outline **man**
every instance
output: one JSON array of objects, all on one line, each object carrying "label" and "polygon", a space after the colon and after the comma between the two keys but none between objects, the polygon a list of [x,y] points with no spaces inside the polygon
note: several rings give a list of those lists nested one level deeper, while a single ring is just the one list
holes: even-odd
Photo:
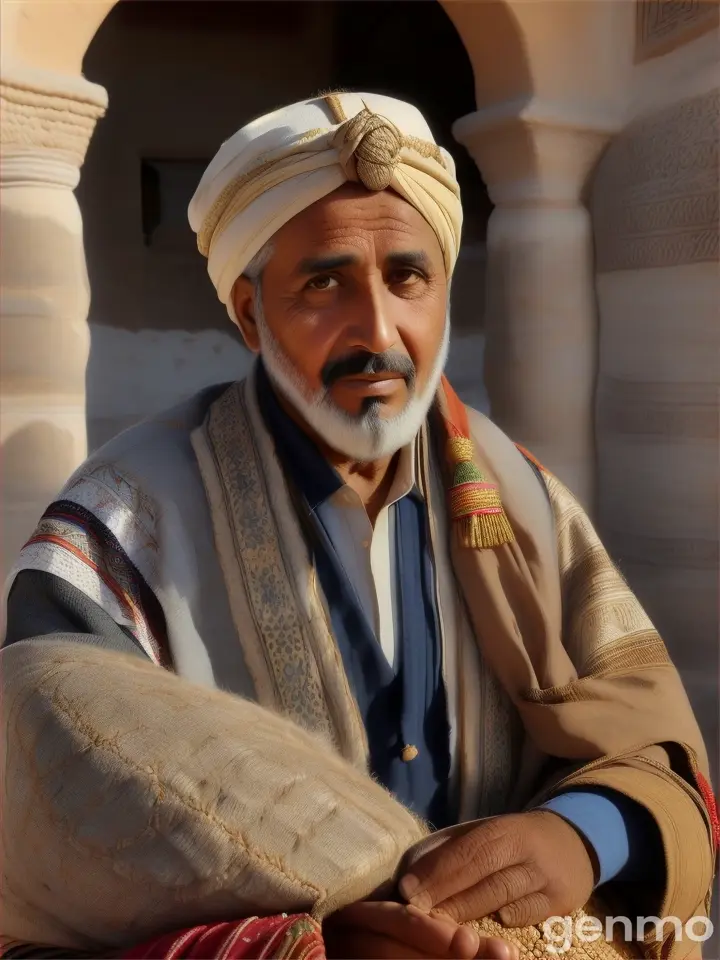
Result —
[{"label": "man", "polygon": [[[6,741],[4,845],[6,935],[78,950],[125,950],[127,956],[239,956],[252,914],[306,913],[323,920],[329,956],[510,958],[515,948],[461,925],[494,914],[511,929],[583,908],[595,889],[622,914],[691,917],[706,910],[713,873],[716,820],[702,741],[678,677],[654,628],[608,558],[584,513],[561,483],[457,398],[443,376],[450,332],[449,295],[463,217],[453,164],[414,107],[383,96],[341,93],[296,104],[250,123],[224,144],[208,168],[190,205],[190,220],[219,296],[258,361],[248,381],[207,390],[174,411],[125,432],[86,462],[47,511],[21,555],[11,582],[4,664]],[[260,956],[321,949],[311,920],[279,928],[277,918]],[[646,952],[683,958],[697,946],[670,928]]]}]

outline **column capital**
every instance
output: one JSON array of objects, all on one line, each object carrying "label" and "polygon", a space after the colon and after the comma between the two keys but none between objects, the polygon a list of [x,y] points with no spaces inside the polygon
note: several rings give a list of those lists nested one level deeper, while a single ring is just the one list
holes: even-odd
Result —
[{"label": "column capital", "polygon": [[0,75],[1,130],[0,135],[3,159],[3,182],[41,182],[74,188],[96,123],[105,113],[108,101],[105,89],[84,79],[30,67],[16,62],[4,66]]},{"label": "column capital", "polygon": [[593,111],[569,104],[524,97],[490,106],[460,118],[453,126],[453,135],[469,152],[479,167],[494,203],[501,206],[535,206],[578,205],[587,177],[606,143],[622,126],[621,118],[600,110]]}]

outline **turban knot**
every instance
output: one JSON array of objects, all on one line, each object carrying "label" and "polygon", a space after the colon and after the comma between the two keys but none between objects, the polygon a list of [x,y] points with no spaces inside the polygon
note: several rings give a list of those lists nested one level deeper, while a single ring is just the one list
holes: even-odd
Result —
[{"label": "turban knot", "polygon": [[370,191],[380,191],[388,188],[393,179],[403,144],[403,136],[393,122],[365,108],[341,125],[337,133],[337,141],[340,151],[340,162],[349,179],[358,181]]},{"label": "turban knot", "polygon": [[383,95],[336,93],[291,105],[249,123],[223,144],[203,176],[189,207],[190,224],[197,235],[199,251],[208,258],[208,271],[220,297],[233,319],[232,290],[236,281],[259,250],[294,216],[350,181],[362,184],[368,191],[377,192],[390,188],[416,209],[434,230],[442,251],[447,277],[451,276],[459,251],[462,217],[460,193],[452,157],[436,143],[423,116],[413,106]]}]

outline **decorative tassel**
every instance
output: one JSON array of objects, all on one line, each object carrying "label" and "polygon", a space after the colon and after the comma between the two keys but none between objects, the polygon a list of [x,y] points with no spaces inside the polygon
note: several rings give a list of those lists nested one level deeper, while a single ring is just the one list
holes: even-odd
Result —
[{"label": "decorative tassel", "polygon": [[450,492],[450,504],[451,516],[464,546],[475,548],[491,548],[515,541],[515,537],[502,505],[497,485],[487,482],[473,461],[473,444],[471,438],[457,434],[448,440],[447,455],[454,468],[453,483]]}]

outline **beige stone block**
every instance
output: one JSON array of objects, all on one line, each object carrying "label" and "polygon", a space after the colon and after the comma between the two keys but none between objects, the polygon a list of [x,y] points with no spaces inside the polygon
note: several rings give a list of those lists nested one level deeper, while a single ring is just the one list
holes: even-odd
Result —
[{"label": "beige stone block", "polygon": [[597,291],[602,321],[600,344],[600,365],[603,376],[615,379],[673,384],[682,383],[720,383],[720,268],[717,263],[701,262],[647,270],[624,270],[597,276]]}]

